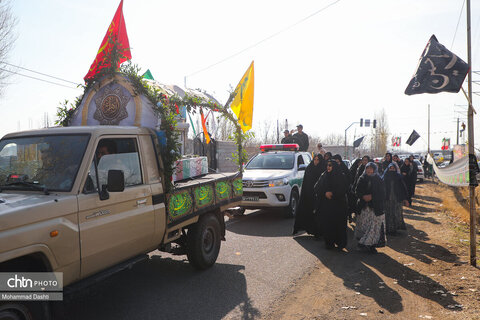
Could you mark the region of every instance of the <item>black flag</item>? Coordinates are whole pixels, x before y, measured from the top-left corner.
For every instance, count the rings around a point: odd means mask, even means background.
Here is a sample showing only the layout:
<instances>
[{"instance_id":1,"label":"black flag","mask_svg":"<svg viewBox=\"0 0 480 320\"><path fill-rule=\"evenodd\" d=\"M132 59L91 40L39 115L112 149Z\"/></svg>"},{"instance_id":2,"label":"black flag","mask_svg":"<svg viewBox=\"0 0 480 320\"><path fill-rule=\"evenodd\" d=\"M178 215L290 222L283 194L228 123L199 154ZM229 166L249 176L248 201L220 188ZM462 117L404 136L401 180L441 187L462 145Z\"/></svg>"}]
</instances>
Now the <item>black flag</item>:
<instances>
[{"instance_id":1,"label":"black flag","mask_svg":"<svg viewBox=\"0 0 480 320\"><path fill-rule=\"evenodd\" d=\"M420 136L414 129L413 131L406 142L406 144L407 144L411 146L413 145Z\"/></svg>"},{"instance_id":2,"label":"black flag","mask_svg":"<svg viewBox=\"0 0 480 320\"><path fill-rule=\"evenodd\" d=\"M365 136L362 136L362 137L354 141L353 146L355 148L359 147L363 140Z\"/></svg>"},{"instance_id":3,"label":"black flag","mask_svg":"<svg viewBox=\"0 0 480 320\"><path fill-rule=\"evenodd\" d=\"M423 52L415 74L405 90L405 94L410 95L424 93L455 92L459 92L470 66L442 45L438 41L433 34Z\"/></svg>"}]
</instances>

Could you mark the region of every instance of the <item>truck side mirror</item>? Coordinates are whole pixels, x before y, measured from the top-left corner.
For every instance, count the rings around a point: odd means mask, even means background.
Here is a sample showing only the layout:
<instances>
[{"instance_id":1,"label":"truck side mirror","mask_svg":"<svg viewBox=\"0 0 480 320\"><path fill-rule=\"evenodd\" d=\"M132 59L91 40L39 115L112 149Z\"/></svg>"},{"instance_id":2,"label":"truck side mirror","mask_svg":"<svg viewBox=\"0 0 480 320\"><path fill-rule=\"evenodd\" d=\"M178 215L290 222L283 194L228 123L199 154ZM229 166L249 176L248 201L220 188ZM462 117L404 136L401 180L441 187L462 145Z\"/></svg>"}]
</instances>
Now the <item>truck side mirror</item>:
<instances>
[{"instance_id":1,"label":"truck side mirror","mask_svg":"<svg viewBox=\"0 0 480 320\"><path fill-rule=\"evenodd\" d=\"M305 171L307 166L304 164L300 164L298 168L298 171Z\"/></svg>"},{"instance_id":2,"label":"truck side mirror","mask_svg":"<svg viewBox=\"0 0 480 320\"><path fill-rule=\"evenodd\" d=\"M125 187L124 180L124 172L121 170L110 170L108 171L107 190L110 192L120 192L124 191Z\"/></svg>"}]
</instances>

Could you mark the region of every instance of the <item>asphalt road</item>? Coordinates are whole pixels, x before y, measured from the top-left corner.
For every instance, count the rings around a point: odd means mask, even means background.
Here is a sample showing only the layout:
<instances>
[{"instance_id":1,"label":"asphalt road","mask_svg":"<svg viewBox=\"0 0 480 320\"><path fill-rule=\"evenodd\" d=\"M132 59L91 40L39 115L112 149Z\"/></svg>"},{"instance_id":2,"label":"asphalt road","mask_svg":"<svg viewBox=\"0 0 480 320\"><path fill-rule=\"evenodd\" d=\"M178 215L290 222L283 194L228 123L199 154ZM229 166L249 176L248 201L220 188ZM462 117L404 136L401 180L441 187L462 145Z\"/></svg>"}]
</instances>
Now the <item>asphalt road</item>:
<instances>
[{"instance_id":1,"label":"asphalt road","mask_svg":"<svg viewBox=\"0 0 480 320\"><path fill-rule=\"evenodd\" d=\"M150 260L138 263L131 269L120 272L76 294L65 302L67 319L130 319L258 319L284 291L312 269L318 259L315 254L322 250L322 242L317 242L310 237L302 236L302 241L295 240L291 235L293 220L283 218L278 212L262 211L247 211L247 215L227 221L227 241L223 242L217 263L210 269L200 272L192 268L184 256L175 256L157 251L153 252ZM307 251L300 243L311 242Z\"/></svg>"}]
</instances>

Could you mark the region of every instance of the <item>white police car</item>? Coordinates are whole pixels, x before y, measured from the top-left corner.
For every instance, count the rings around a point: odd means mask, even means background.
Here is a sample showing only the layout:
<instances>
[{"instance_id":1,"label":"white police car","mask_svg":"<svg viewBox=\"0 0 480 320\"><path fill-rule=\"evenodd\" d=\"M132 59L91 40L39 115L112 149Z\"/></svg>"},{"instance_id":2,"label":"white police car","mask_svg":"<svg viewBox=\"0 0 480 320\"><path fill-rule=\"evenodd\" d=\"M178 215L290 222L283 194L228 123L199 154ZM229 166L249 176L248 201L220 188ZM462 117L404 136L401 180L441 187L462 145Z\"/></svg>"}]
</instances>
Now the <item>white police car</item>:
<instances>
[{"instance_id":1,"label":"white police car","mask_svg":"<svg viewBox=\"0 0 480 320\"><path fill-rule=\"evenodd\" d=\"M310 163L312 159L310 154L306 152L298 152L299 147L298 144L273 144L260 146L261 152L255 156L246 164L243 176L243 199L241 203L241 209L282 208L286 217L294 217L298 204L306 166Z\"/></svg>"}]
</instances>

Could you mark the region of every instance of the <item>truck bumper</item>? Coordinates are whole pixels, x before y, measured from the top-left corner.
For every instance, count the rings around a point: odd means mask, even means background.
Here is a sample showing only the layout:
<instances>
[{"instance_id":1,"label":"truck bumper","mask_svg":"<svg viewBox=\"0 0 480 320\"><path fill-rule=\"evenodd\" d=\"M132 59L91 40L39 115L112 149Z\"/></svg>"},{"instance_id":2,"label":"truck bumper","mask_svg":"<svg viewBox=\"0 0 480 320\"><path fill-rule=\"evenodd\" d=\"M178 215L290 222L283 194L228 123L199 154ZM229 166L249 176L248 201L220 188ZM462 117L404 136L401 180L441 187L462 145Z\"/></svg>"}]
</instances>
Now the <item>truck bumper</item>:
<instances>
[{"instance_id":1,"label":"truck bumper","mask_svg":"<svg viewBox=\"0 0 480 320\"><path fill-rule=\"evenodd\" d=\"M288 206L290 201L291 187L287 185L287 186L272 187L262 188L243 188L243 198L240 205L243 208L250 209L269 208L267 207L275 208L279 208Z\"/></svg>"}]
</instances>

